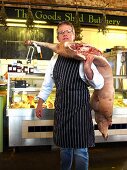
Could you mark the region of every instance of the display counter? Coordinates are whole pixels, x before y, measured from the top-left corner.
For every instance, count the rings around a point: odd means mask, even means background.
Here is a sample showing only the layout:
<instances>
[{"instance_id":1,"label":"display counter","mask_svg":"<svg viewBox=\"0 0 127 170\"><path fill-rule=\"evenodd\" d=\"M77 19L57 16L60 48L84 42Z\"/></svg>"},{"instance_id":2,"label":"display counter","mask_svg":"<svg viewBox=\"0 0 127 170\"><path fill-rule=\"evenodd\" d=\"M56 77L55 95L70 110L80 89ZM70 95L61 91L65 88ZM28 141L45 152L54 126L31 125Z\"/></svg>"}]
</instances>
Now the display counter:
<instances>
[{"instance_id":1,"label":"display counter","mask_svg":"<svg viewBox=\"0 0 127 170\"><path fill-rule=\"evenodd\" d=\"M9 109L8 112L7 116L9 117L9 146L14 146L12 147L19 146L28 146L45 145L53 145L53 116L54 110L52 109L44 109L43 112L43 119L38 119L35 115L35 109L26 109L20 108L22 109Z\"/></svg>"},{"instance_id":2,"label":"display counter","mask_svg":"<svg viewBox=\"0 0 127 170\"><path fill-rule=\"evenodd\" d=\"M54 116L54 109L43 109L43 117L42 119L38 119L35 115L35 109L10 109L8 110L9 124L9 146L14 146L12 147L19 146L24 146L49 145L53 145L53 128L54 120L53 122ZM95 142L97 143L110 142L120 142L127 141L127 108L122 109L120 108L114 108L113 112L112 125L109 129L108 133L109 133L108 139L106 140L105 141L98 129L96 123L94 119L94 112L93 115L93 119L95 131Z\"/></svg>"},{"instance_id":3,"label":"display counter","mask_svg":"<svg viewBox=\"0 0 127 170\"><path fill-rule=\"evenodd\" d=\"M54 90L43 105L43 118L42 120L38 119L35 115L35 107L36 109L38 99L37 96L41 86L44 76L40 74L32 74L16 73L9 73L8 75L8 79L7 100L7 113L9 124L9 146L21 146L42 145L53 145L53 119L54 105L54 101L55 95Z\"/></svg>"},{"instance_id":4,"label":"display counter","mask_svg":"<svg viewBox=\"0 0 127 170\"><path fill-rule=\"evenodd\" d=\"M7 103L7 113L9 124L9 146L15 147L18 146L25 146L48 145L53 145L53 139L54 109L55 89L46 101L43 105L43 119L38 119L35 115L35 110L37 103L37 95L40 89L44 76L39 75L15 74L9 74L8 77ZM95 139L96 143L109 142L118 142L127 141L127 104L126 102L127 98L127 94L126 90L122 91L117 89L115 96L113 114L112 121L112 125L109 129L109 135L107 140L104 140L102 136L97 127L96 123L94 119L94 111L93 114L93 119L95 131Z\"/></svg>"}]
</instances>

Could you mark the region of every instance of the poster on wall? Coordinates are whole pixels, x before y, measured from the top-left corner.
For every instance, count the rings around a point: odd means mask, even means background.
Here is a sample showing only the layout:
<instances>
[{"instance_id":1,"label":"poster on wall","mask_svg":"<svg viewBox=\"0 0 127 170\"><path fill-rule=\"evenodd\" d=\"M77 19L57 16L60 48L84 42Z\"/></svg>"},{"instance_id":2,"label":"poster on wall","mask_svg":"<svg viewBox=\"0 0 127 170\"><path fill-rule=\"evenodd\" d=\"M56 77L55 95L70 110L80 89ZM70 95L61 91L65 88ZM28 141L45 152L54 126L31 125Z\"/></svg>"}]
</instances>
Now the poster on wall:
<instances>
[{"instance_id":1,"label":"poster on wall","mask_svg":"<svg viewBox=\"0 0 127 170\"><path fill-rule=\"evenodd\" d=\"M54 30L50 28L34 28L30 30L26 29L28 28L16 27L9 27L6 31L2 29L2 26L0 29L0 59L26 59L27 57L27 56L31 55L32 59L44 60L48 60L52 57L53 53L51 50L44 47L41 47L41 54L38 53L36 47L33 47L27 46L23 43L27 40L31 40L42 41L46 42L53 43L53 38Z\"/></svg>"}]
</instances>

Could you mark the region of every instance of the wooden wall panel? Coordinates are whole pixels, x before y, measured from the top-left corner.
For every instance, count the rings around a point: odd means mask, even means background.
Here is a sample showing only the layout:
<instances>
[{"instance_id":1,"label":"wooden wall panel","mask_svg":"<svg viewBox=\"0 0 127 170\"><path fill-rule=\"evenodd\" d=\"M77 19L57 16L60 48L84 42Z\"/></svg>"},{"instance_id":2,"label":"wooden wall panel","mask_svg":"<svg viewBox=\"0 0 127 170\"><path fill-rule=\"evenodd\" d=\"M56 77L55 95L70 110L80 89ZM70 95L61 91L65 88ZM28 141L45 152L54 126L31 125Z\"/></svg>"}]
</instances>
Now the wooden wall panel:
<instances>
[{"instance_id":1,"label":"wooden wall panel","mask_svg":"<svg viewBox=\"0 0 127 170\"><path fill-rule=\"evenodd\" d=\"M78 7L83 7L78 9L80 10L78 11L87 12L92 12L101 13L104 11L102 10L88 9L85 8L86 6L91 7L103 8L104 9L105 7L107 8L111 8L111 10L106 10L106 13L112 15L116 15L127 16L127 0L86 0L88 1L84 0L47 0L49 1L45 0L3 0L3 3L4 1L6 6L7 4L5 3L10 3L10 6L15 6L11 4L11 2L16 3L18 5L17 3L21 4L21 3L25 5L32 4L32 8L34 7L34 3L36 8L49 9L49 8L54 9L67 10L69 9L68 8L68 6L72 6L71 7L78 5ZM58 5L58 7L54 7L52 6L53 4ZM71 8L70 10L75 10L75 8ZM47 4L47 6L43 6L43 4ZM61 5L65 5L64 7L60 7ZM37 4L39 5L37 8Z\"/></svg>"},{"instance_id":2,"label":"wooden wall panel","mask_svg":"<svg viewBox=\"0 0 127 170\"><path fill-rule=\"evenodd\" d=\"M3 0L3 2L21 2L26 3L24 2L28 3L43 4L59 4L57 5L61 4L66 5L66 4L71 5L76 5L77 2L77 5L84 6L103 6L117 8L127 8L127 1L125 0L86 0L88 1L84 0L74 0L76 1L72 0L47 0L49 1L45 0Z\"/></svg>"}]
</instances>

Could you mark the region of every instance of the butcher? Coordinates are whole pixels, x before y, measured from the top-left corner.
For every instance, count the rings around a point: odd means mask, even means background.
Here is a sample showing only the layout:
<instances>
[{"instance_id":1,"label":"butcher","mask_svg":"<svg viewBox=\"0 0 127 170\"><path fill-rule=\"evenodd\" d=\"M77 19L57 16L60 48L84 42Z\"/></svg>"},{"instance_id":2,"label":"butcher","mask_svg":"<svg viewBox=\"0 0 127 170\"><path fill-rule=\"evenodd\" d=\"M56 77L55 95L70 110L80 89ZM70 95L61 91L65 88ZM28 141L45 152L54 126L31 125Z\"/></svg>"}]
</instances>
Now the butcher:
<instances>
[{"instance_id":1,"label":"butcher","mask_svg":"<svg viewBox=\"0 0 127 170\"><path fill-rule=\"evenodd\" d=\"M54 44L45 42L42 42L32 41L33 45L34 43L40 46L43 46L53 50L53 51L61 56L74 58L78 60L85 60L87 56L92 57L93 57L94 54L94 58L93 62L97 67L98 71L101 73L104 78L104 85L102 89L97 90L95 89L91 97L91 106L95 113L95 120L98 126L99 131L101 132L104 139L107 139L108 137L108 129L112 124L113 103L114 101L114 92L113 79L112 68L104 56L103 58L102 52L94 47L90 45L84 43L70 42L58 43ZM27 44L31 44L31 42L27 42Z\"/></svg>"}]
</instances>

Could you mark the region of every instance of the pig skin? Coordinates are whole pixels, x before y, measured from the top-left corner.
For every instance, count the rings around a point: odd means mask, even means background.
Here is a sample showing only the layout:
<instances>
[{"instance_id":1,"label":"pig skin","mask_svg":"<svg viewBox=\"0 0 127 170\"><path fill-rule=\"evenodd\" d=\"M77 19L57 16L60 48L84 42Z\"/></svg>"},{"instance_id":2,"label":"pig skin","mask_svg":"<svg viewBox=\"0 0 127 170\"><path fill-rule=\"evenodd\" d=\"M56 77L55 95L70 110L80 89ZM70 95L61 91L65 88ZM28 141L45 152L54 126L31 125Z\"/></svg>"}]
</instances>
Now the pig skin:
<instances>
[{"instance_id":1,"label":"pig skin","mask_svg":"<svg viewBox=\"0 0 127 170\"><path fill-rule=\"evenodd\" d=\"M90 55L94 55L94 59L93 62L96 66L98 70L102 75L104 78L104 84L103 88L98 90L96 89L94 89L94 91L91 97L91 106L95 113L95 120L98 126L99 131L101 132L104 139L107 139L108 137L108 129L112 124L113 103L114 99L114 93L113 80L112 69L104 56L103 58L101 51L100 51L94 47L91 46L87 44L82 43L70 42L59 43L55 44L45 42L41 42L33 41L32 42L37 43L37 45L43 46L53 50L56 53L60 55L65 57L74 58L80 60L85 60L88 54ZM25 42L25 44L29 45L31 44L31 41L29 42Z\"/></svg>"},{"instance_id":2,"label":"pig skin","mask_svg":"<svg viewBox=\"0 0 127 170\"><path fill-rule=\"evenodd\" d=\"M86 56L87 58L87 54L94 55L95 57L93 61L93 62L96 66L99 72L100 72L104 79L104 84L103 88L98 90L96 89L94 89L94 91L91 97L91 106L95 113L95 120L98 126L99 131L101 132L104 139L107 139L108 137L108 129L112 124L113 103L114 101L114 93L113 78L112 69L107 60L103 57L101 52L97 49L86 44L80 44L68 43L68 44L64 46L68 46L71 50L75 49L75 54L77 50L78 51L77 54L78 56L75 55L74 57L76 58L79 56L81 57L79 58L85 59ZM68 54L69 56L69 53Z\"/></svg>"},{"instance_id":3,"label":"pig skin","mask_svg":"<svg viewBox=\"0 0 127 170\"><path fill-rule=\"evenodd\" d=\"M100 131L105 139L107 139L108 135L108 129L112 124L112 118L113 108L114 94L113 79L112 70L109 64L107 62L106 65L104 67L98 66L97 67L98 71L101 73L104 78L104 84L103 88L99 90L95 89L91 97L91 105L95 113L95 120L98 126L99 131Z\"/></svg>"}]
</instances>

